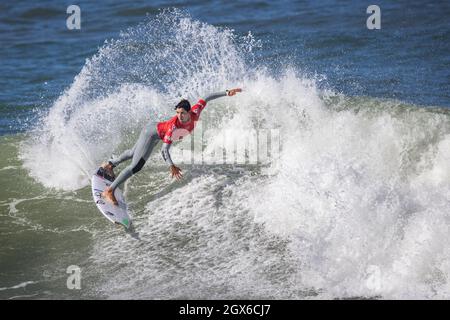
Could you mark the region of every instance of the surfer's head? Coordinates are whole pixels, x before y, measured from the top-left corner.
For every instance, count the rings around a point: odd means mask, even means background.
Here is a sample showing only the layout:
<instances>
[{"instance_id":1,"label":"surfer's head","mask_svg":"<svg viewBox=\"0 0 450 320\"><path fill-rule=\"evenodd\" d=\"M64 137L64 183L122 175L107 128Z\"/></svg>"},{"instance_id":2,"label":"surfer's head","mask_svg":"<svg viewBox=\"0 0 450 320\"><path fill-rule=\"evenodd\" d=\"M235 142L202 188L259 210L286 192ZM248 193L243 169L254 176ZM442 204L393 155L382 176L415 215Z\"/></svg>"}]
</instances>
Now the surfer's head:
<instances>
[{"instance_id":1,"label":"surfer's head","mask_svg":"<svg viewBox=\"0 0 450 320\"><path fill-rule=\"evenodd\" d=\"M182 108L186 110L186 112L189 112L191 108L191 106L188 100L184 99L182 99L175 107L175 109Z\"/></svg>"},{"instance_id":2,"label":"surfer's head","mask_svg":"<svg viewBox=\"0 0 450 320\"><path fill-rule=\"evenodd\" d=\"M188 100L182 99L175 107L176 112L179 120L180 121L184 123L189 121L190 119L189 110L190 112L191 106Z\"/></svg>"}]
</instances>

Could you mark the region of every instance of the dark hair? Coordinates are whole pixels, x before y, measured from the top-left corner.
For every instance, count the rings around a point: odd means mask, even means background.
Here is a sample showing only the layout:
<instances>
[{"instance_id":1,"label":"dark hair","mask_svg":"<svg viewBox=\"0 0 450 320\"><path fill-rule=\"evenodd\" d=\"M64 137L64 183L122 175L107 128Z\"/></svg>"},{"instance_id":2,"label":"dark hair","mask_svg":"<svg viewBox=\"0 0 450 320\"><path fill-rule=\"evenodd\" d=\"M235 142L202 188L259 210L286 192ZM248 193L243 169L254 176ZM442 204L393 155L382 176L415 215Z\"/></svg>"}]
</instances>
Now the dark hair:
<instances>
[{"instance_id":1,"label":"dark hair","mask_svg":"<svg viewBox=\"0 0 450 320\"><path fill-rule=\"evenodd\" d=\"M191 107L191 106L188 100L184 99L182 100L175 106L175 110L179 108L183 108L184 109L188 112L190 111Z\"/></svg>"}]
</instances>

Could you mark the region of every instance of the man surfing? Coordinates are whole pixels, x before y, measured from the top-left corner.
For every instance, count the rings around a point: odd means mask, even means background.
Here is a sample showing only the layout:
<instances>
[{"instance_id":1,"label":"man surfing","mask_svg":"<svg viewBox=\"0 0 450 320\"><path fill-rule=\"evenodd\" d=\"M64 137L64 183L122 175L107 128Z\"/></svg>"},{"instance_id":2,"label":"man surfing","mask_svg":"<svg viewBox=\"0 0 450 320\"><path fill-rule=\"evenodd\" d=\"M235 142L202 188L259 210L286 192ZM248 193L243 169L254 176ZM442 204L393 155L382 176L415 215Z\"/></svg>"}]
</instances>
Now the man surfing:
<instances>
[{"instance_id":1,"label":"man surfing","mask_svg":"<svg viewBox=\"0 0 450 320\"><path fill-rule=\"evenodd\" d=\"M193 131L202 111L206 106L207 102L225 96L233 96L238 92L242 92L242 88L237 88L221 92L217 92L209 95L204 99L199 99L197 103L192 108L188 100L182 99L175 107L176 115L167 121L158 123L152 122L148 122L141 132L139 137L133 148L125 151L118 158L112 158L101 166L114 178L113 168L122 162L127 160L132 159L131 164L124 169L113 182L110 186L105 189L101 195L116 206L118 203L113 191L133 175L141 170L157 143L161 140L163 141L161 152L164 160L170 167L171 175L178 180L182 178L181 169L172 162L169 150L174 138L178 140L189 134Z\"/></svg>"}]
</instances>

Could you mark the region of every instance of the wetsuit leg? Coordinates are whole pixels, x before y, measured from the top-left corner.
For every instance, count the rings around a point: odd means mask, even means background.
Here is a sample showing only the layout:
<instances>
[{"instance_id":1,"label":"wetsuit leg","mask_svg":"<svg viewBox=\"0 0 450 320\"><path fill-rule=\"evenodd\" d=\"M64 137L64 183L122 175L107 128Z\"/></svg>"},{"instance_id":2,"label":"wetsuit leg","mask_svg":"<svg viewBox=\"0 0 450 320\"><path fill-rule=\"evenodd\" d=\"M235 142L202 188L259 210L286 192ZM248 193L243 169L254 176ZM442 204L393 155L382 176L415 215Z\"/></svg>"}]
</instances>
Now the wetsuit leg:
<instances>
[{"instance_id":1,"label":"wetsuit leg","mask_svg":"<svg viewBox=\"0 0 450 320\"><path fill-rule=\"evenodd\" d=\"M122 184L134 174L141 170L145 163L149 157L153 149L160 139L156 129L156 123L150 122L145 126L141 132L139 137L133 149L132 161L130 165L123 169L111 185L111 187L113 190Z\"/></svg>"},{"instance_id":2,"label":"wetsuit leg","mask_svg":"<svg viewBox=\"0 0 450 320\"><path fill-rule=\"evenodd\" d=\"M128 160L132 158L134 153L134 149L135 148L124 151L119 157L115 158L111 158L107 161L111 163L112 163L114 167L118 165L124 161Z\"/></svg>"}]
</instances>

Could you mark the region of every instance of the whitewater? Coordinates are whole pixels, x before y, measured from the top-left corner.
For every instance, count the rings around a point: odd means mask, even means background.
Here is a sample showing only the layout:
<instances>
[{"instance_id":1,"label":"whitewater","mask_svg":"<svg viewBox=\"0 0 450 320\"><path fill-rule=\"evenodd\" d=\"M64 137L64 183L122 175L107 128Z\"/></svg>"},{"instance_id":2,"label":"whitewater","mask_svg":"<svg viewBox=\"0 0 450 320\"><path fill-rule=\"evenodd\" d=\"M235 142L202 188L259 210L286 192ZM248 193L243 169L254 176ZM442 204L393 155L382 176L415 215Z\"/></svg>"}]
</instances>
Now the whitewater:
<instances>
[{"instance_id":1,"label":"whitewater","mask_svg":"<svg viewBox=\"0 0 450 320\"><path fill-rule=\"evenodd\" d=\"M33 186L33 196L0 202L6 215L26 230L57 236L61 245L50 257L55 264L45 264L47 272L39 271L38 275L1 288L0 295L10 297L16 294L12 288L36 285L37 298L72 297L65 288L65 268L73 264L82 267L82 289L75 297L121 299L331 299L354 298L395 299L450 299L450 235L450 118L447 110L430 106L417 106L396 100L346 96L332 89L321 76L308 74L290 63L276 62L285 68L274 70L269 63L259 64L256 53L263 45L250 34L238 37L232 30L203 23L178 10L169 10L121 33L120 37L108 41L88 60L73 82L41 116L39 122L19 140L18 161L2 168L1 173L18 170L29 178L18 187ZM112 154L118 154L132 145L147 120L163 121L172 116L174 105L183 97L193 101L209 93L233 87L243 87L241 95L211 101L202 113L203 145L199 152L217 150L225 136L233 144L244 138L243 132L277 131L280 136L279 152L267 154L269 161L252 165L247 157L244 163L224 164L208 161L201 164L181 164L185 176L182 182L173 182L159 152L155 152L141 172L126 183L125 192L133 217L136 234L131 235L108 223L90 202L89 178L95 168ZM174 146L174 162L180 159L179 146ZM27 214L26 203L41 213ZM79 255L65 254L79 249ZM70 228L63 225L70 218ZM63 202L64 210L57 206Z\"/></svg>"}]
</instances>

